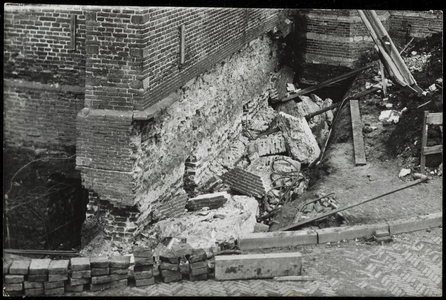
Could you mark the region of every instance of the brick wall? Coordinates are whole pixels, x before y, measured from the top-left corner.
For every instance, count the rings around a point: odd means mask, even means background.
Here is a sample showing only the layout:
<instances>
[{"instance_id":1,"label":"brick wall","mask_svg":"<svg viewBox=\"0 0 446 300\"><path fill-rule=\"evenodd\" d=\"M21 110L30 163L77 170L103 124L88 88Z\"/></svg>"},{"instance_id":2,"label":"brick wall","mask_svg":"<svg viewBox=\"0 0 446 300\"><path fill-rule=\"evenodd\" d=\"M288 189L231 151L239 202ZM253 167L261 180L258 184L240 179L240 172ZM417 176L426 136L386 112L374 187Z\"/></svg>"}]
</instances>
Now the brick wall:
<instances>
[{"instance_id":1,"label":"brick wall","mask_svg":"<svg viewBox=\"0 0 446 300\"><path fill-rule=\"evenodd\" d=\"M391 16L390 21L390 28L389 35L394 39L401 40L407 44L406 38L423 38L431 35L435 32L443 32L443 16L442 12L436 11L428 12L430 11L390 11Z\"/></svg>"}]
</instances>

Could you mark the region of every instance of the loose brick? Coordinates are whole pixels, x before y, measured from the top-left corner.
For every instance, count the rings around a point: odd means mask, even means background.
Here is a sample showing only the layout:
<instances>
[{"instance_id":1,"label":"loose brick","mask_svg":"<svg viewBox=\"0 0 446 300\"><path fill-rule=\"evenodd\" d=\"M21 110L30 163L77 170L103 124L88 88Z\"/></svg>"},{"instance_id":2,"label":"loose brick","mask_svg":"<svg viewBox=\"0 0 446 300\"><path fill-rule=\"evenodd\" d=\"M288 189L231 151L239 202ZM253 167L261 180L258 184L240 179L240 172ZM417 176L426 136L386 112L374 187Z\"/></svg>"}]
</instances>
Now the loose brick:
<instances>
[{"instance_id":1,"label":"loose brick","mask_svg":"<svg viewBox=\"0 0 446 300\"><path fill-rule=\"evenodd\" d=\"M44 282L44 288L47 289L52 289L62 287L64 287L65 283L65 281L55 281L53 282Z\"/></svg>"},{"instance_id":2,"label":"loose brick","mask_svg":"<svg viewBox=\"0 0 446 300\"><path fill-rule=\"evenodd\" d=\"M44 275L48 274L48 269L51 262L51 259L32 259L29 268L29 274L32 275Z\"/></svg>"},{"instance_id":3,"label":"loose brick","mask_svg":"<svg viewBox=\"0 0 446 300\"><path fill-rule=\"evenodd\" d=\"M13 262L4 262L3 267L3 275L8 274L9 274L9 269L12 263Z\"/></svg>"},{"instance_id":4,"label":"loose brick","mask_svg":"<svg viewBox=\"0 0 446 300\"><path fill-rule=\"evenodd\" d=\"M177 256L182 257L190 256L192 254L193 250L193 248L187 243L182 243L180 244L176 244L172 246L172 250Z\"/></svg>"},{"instance_id":5,"label":"loose brick","mask_svg":"<svg viewBox=\"0 0 446 300\"><path fill-rule=\"evenodd\" d=\"M135 266L134 268L134 272L138 272L149 271L153 270L153 266Z\"/></svg>"},{"instance_id":6,"label":"loose brick","mask_svg":"<svg viewBox=\"0 0 446 300\"><path fill-rule=\"evenodd\" d=\"M89 286L89 290L93 292L94 291L99 291L111 288L111 282L105 282L107 283L97 284L90 284Z\"/></svg>"},{"instance_id":7,"label":"loose brick","mask_svg":"<svg viewBox=\"0 0 446 300\"><path fill-rule=\"evenodd\" d=\"M42 282L33 282L25 281L24 284L24 288L26 289L43 288L44 288L44 283Z\"/></svg>"},{"instance_id":8,"label":"loose brick","mask_svg":"<svg viewBox=\"0 0 446 300\"><path fill-rule=\"evenodd\" d=\"M90 283L90 282L90 278L81 278L77 279L69 278L69 284L72 286L82 285L85 284ZM94 278L96 278L94 277L92 278L91 279L92 280Z\"/></svg>"},{"instance_id":9,"label":"loose brick","mask_svg":"<svg viewBox=\"0 0 446 300\"><path fill-rule=\"evenodd\" d=\"M194 276L200 275L202 274L206 274L208 273L208 269L207 266L205 267L193 269L191 269L190 274Z\"/></svg>"},{"instance_id":10,"label":"loose brick","mask_svg":"<svg viewBox=\"0 0 446 300\"><path fill-rule=\"evenodd\" d=\"M263 254L229 255L215 256L215 280L233 280L244 279L269 278L281 276L300 275L302 266L301 259L302 255L298 252L294 252L290 253L275 253Z\"/></svg>"},{"instance_id":11,"label":"loose brick","mask_svg":"<svg viewBox=\"0 0 446 300\"><path fill-rule=\"evenodd\" d=\"M49 275L28 275L28 281L31 282L43 282L48 281L49 277ZM56 276L60 276L62 275L58 275ZM66 274L65 276L67 276Z\"/></svg>"},{"instance_id":12,"label":"loose brick","mask_svg":"<svg viewBox=\"0 0 446 300\"><path fill-rule=\"evenodd\" d=\"M160 255L160 258L161 262L165 262L173 264L175 264L179 262L179 257L172 251L168 251Z\"/></svg>"},{"instance_id":13,"label":"loose brick","mask_svg":"<svg viewBox=\"0 0 446 300\"><path fill-rule=\"evenodd\" d=\"M109 261L108 257L92 257L90 260L91 268L108 268L109 266Z\"/></svg>"},{"instance_id":14,"label":"loose brick","mask_svg":"<svg viewBox=\"0 0 446 300\"><path fill-rule=\"evenodd\" d=\"M22 275L5 275L5 277L4 282L8 284L11 283L23 283L25 278L24 277L26 276Z\"/></svg>"},{"instance_id":15,"label":"loose brick","mask_svg":"<svg viewBox=\"0 0 446 300\"><path fill-rule=\"evenodd\" d=\"M47 281L52 282L57 281L61 281L68 280L68 274L56 274L54 275L48 275L48 277Z\"/></svg>"},{"instance_id":16,"label":"loose brick","mask_svg":"<svg viewBox=\"0 0 446 300\"><path fill-rule=\"evenodd\" d=\"M198 269L203 268L208 266L207 260L205 261L201 261L193 263L189 263L190 269Z\"/></svg>"},{"instance_id":17,"label":"loose brick","mask_svg":"<svg viewBox=\"0 0 446 300\"><path fill-rule=\"evenodd\" d=\"M147 258L134 257L136 258L134 260L135 266L150 266L154 264L153 257Z\"/></svg>"},{"instance_id":18,"label":"loose brick","mask_svg":"<svg viewBox=\"0 0 446 300\"><path fill-rule=\"evenodd\" d=\"M58 287L60 288L49 289L45 289L45 295L64 295L65 289L64 291L64 287Z\"/></svg>"},{"instance_id":19,"label":"loose brick","mask_svg":"<svg viewBox=\"0 0 446 300\"><path fill-rule=\"evenodd\" d=\"M18 261L13 261L9 269L9 273L13 275L24 275L28 274L29 268L31 261L17 260Z\"/></svg>"},{"instance_id":20,"label":"loose brick","mask_svg":"<svg viewBox=\"0 0 446 300\"><path fill-rule=\"evenodd\" d=\"M108 267L106 268L92 268L91 270L91 274L92 276L105 275L109 275L110 273L110 271Z\"/></svg>"},{"instance_id":21,"label":"loose brick","mask_svg":"<svg viewBox=\"0 0 446 300\"><path fill-rule=\"evenodd\" d=\"M160 265L160 269L163 270L179 271L179 263L174 264L163 262Z\"/></svg>"},{"instance_id":22,"label":"loose brick","mask_svg":"<svg viewBox=\"0 0 446 300\"><path fill-rule=\"evenodd\" d=\"M63 275L68 273L69 261L70 260L52 260L48 268L48 274L53 275Z\"/></svg>"},{"instance_id":23,"label":"loose brick","mask_svg":"<svg viewBox=\"0 0 446 300\"><path fill-rule=\"evenodd\" d=\"M72 271L71 274L71 278L75 279L84 278L90 278L91 276L91 270L83 270L81 271Z\"/></svg>"},{"instance_id":24,"label":"loose brick","mask_svg":"<svg viewBox=\"0 0 446 300\"><path fill-rule=\"evenodd\" d=\"M24 295L25 294L27 296L35 296L44 295L45 293L45 292L44 288L32 288L28 289L25 289Z\"/></svg>"},{"instance_id":25,"label":"loose brick","mask_svg":"<svg viewBox=\"0 0 446 300\"><path fill-rule=\"evenodd\" d=\"M180 274L181 275L179 271L163 270L160 271L162 277L166 277L175 276L178 274Z\"/></svg>"},{"instance_id":26,"label":"loose brick","mask_svg":"<svg viewBox=\"0 0 446 300\"><path fill-rule=\"evenodd\" d=\"M109 268L110 272L110 274L128 274L129 270L128 272L128 269L116 268Z\"/></svg>"},{"instance_id":27,"label":"loose brick","mask_svg":"<svg viewBox=\"0 0 446 300\"><path fill-rule=\"evenodd\" d=\"M71 270L76 271L86 270L90 270L91 269L90 264L90 259L86 257L74 257L76 258L71 258L70 263Z\"/></svg>"},{"instance_id":28,"label":"loose brick","mask_svg":"<svg viewBox=\"0 0 446 300\"><path fill-rule=\"evenodd\" d=\"M226 192L217 192L219 193L206 194L200 195L194 198L189 199L186 204L186 208L191 211L199 210L204 207L208 207L212 209L216 209L223 206L227 201L230 197L230 195Z\"/></svg>"},{"instance_id":29,"label":"loose brick","mask_svg":"<svg viewBox=\"0 0 446 300\"><path fill-rule=\"evenodd\" d=\"M7 284L4 284L4 290L7 292L14 292L23 291L23 284L21 283L11 283Z\"/></svg>"},{"instance_id":30,"label":"loose brick","mask_svg":"<svg viewBox=\"0 0 446 300\"><path fill-rule=\"evenodd\" d=\"M113 281L110 283L112 288L113 287L115 288L118 287L126 287L128 284L128 279L121 279L119 280Z\"/></svg>"},{"instance_id":31,"label":"loose brick","mask_svg":"<svg viewBox=\"0 0 446 300\"><path fill-rule=\"evenodd\" d=\"M135 279L135 286L137 287L142 286L146 286L155 284L155 279L153 276L152 278L142 279Z\"/></svg>"},{"instance_id":32,"label":"loose brick","mask_svg":"<svg viewBox=\"0 0 446 300\"><path fill-rule=\"evenodd\" d=\"M134 278L137 280L144 279L148 279L153 277L153 271L145 271L141 272L134 272Z\"/></svg>"},{"instance_id":33,"label":"loose brick","mask_svg":"<svg viewBox=\"0 0 446 300\"><path fill-rule=\"evenodd\" d=\"M180 273L176 273L166 277L163 277L163 282L166 283L178 281L181 281L182 279L182 275Z\"/></svg>"},{"instance_id":34,"label":"loose brick","mask_svg":"<svg viewBox=\"0 0 446 300\"><path fill-rule=\"evenodd\" d=\"M207 256L206 252L202 249L194 249L192 253L188 259L189 262L192 263L196 262L201 261L207 260Z\"/></svg>"},{"instance_id":35,"label":"loose brick","mask_svg":"<svg viewBox=\"0 0 446 300\"><path fill-rule=\"evenodd\" d=\"M111 256L109 260L109 266L112 268L128 268L130 265L130 256Z\"/></svg>"},{"instance_id":36,"label":"loose brick","mask_svg":"<svg viewBox=\"0 0 446 300\"><path fill-rule=\"evenodd\" d=\"M65 282L65 287L64 287L66 292L80 292L84 291L84 284L79 285L75 286L71 286L68 282Z\"/></svg>"},{"instance_id":37,"label":"loose brick","mask_svg":"<svg viewBox=\"0 0 446 300\"><path fill-rule=\"evenodd\" d=\"M153 256L153 252L151 249L140 247L134 247L133 250L133 255L136 261L136 258L152 258Z\"/></svg>"},{"instance_id":38,"label":"loose brick","mask_svg":"<svg viewBox=\"0 0 446 300\"><path fill-rule=\"evenodd\" d=\"M192 275L189 275L189 279L192 281L201 281L206 280L208 279L208 275L207 273L205 274L201 274L196 276Z\"/></svg>"}]
</instances>

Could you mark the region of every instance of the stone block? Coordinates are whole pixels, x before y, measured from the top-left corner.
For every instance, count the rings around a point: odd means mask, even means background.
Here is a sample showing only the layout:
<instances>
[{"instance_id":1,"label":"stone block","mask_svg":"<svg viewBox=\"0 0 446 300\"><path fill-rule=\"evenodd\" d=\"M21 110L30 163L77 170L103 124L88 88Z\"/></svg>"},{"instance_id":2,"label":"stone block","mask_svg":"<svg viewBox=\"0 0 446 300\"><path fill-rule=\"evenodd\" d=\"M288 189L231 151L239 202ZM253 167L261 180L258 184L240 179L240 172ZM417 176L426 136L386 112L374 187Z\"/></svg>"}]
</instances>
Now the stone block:
<instances>
[{"instance_id":1,"label":"stone block","mask_svg":"<svg viewBox=\"0 0 446 300\"><path fill-rule=\"evenodd\" d=\"M153 257L147 258L135 257L134 262L134 264L136 267L141 266L150 266L154 264Z\"/></svg>"},{"instance_id":2,"label":"stone block","mask_svg":"<svg viewBox=\"0 0 446 300\"><path fill-rule=\"evenodd\" d=\"M83 292L84 290L84 284L79 285L75 286L71 286L68 282L65 282L65 292L71 292L75 293L78 292Z\"/></svg>"},{"instance_id":3,"label":"stone block","mask_svg":"<svg viewBox=\"0 0 446 300\"><path fill-rule=\"evenodd\" d=\"M23 284L21 283L8 283L3 285L4 291L9 292L22 292L23 290Z\"/></svg>"},{"instance_id":4,"label":"stone block","mask_svg":"<svg viewBox=\"0 0 446 300\"><path fill-rule=\"evenodd\" d=\"M292 252L290 253L275 253L263 254L229 255L215 256L215 280L222 280L255 279L258 278L271 278L281 276L301 275L302 263L302 255L298 252Z\"/></svg>"},{"instance_id":5,"label":"stone block","mask_svg":"<svg viewBox=\"0 0 446 300\"><path fill-rule=\"evenodd\" d=\"M442 226L442 212L432 214L423 216L414 217L407 219L397 220L388 222L390 235L393 235L403 233L416 231L434 227Z\"/></svg>"},{"instance_id":6,"label":"stone block","mask_svg":"<svg viewBox=\"0 0 446 300\"><path fill-rule=\"evenodd\" d=\"M135 286L137 287L142 286L146 286L155 284L155 278L153 277L145 279L135 279Z\"/></svg>"},{"instance_id":7,"label":"stone block","mask_svg":"<svg viewBox=\"0 0 446 300\"><path fill-rule=\"evenodd\" d=\"M86 284L90 283L90 280L93 280L89 278L81 278L77 279L69 278L69 284L72 286L74 286ZM94 276L93 278L95 278Z\"/></svg>"},{"instance_id":8,"label":"stone block","mask_svg":"<svg viewBox=\"0 0 446 300\"><path fill-rule=\"evenodd\" d=\"M72 271L71 274L71 278L75 279L84 278L90 278L91 276L91 270L83 270L81 271Z\"/></svg>"},{"instance_id":9,"label":"stone block","mask_svg":"<svg viewBox=\"0 0 446 300\"><path fill-rule=\"evenodd\" d=\"M27 296L35 296L44 295L45 293L45 292L44 288L32 288L28 289L25 289L24 295L25 294Z\"/></svg>"},{"instance_id":10,"label":"stone block","mask_svg":"<svg viewBox=\"0 0 446 300\"><path fill-rule=\"evenodd\" d=\"M230 197L230 195L226 192L217 192L219 193L206 194L200 195L194 198L189 199L186 204L186 208L190 211L194 211L199 210L204 207L208 207L211 209L216 209L221 207L227 202Z\"/></svg>"},{"instance_id":11,"label":"stone block","mask_svg":"<svg viewBox=\"0 0 446 300\"><path fill-rule=\"evenodd\" d=\"M306 230L304 231L288 231L268 232L248 233L250 234L241 235L239 238L239 249L244 250L263 249L277 247L284 247L301 245L310 244L317 244L318 240L318 236L316 232L311 230Z\"/></svg>"},{"instance_id":12,"label":"stone block","mask_svg":"<svg viewBox=\"0 0 446 300\"><path fill-rule=\"evenodd\" d=\"M136 258L153 258L153 252L151 249L139 247L134 247L133 250L133 255L136 261Z\"/></svg>"},{"instance_id":13,"label":"stone block","mask_svg":"<svg viewBox=\"0 0 446 300\"><path fill-rule=\"evenodd\" d=\"M44 288L47 289L52 289L62 287L66 286L65 285L65 281L55 281L53 282L44 282Z\"/></svg>"},{"instance_id":14,"label":"stone block","mask_svg":"<svg viewBox=\"0 0 446 300\"><path fill-rule=\"evenodd\" d=\"M134 268L134 272L138 272L149 271L153 270L155 268L152 266L135 266Z\"/></svg>"},{"instance_id":15,"label":"stone block","mask_svg":"<svg viewBox=\"0 0 446 300\"><path fill-rule=\"evenodd\" d=\"M189 263L195 263L193 262L203 261L207 260L207 256L206 252L202 249L194 249L192 252L192 253L188 259Z\"/></svg>"},{"instance_id":16,"label":"stone block","mask_svg":"<svg viewBox=\"0 0 446 300\"><path fill-rule=\"evenodd\" d=\"M95 285L100 284L101 284L113 281L110 275L105 275L103 276L96 276L91 278L91 283Z\"/></svg>"},{"instance_id":17,"label":"stone block","mask_svg":"<svg viewBox=\"0 0 446 300\"><path fill-rule=\"evenodd\" d=\"M202 275L203 274L207 274L208 272L208 268L207 266L205 267L193 269L190 270L190 274L194 276Z\"/></svg>"},{"instance_id":18,"label":"stone block","mask_svg":"<svg viewBox=\"0 0 446 300\"><path fill-rule=\"evenodd\" d=\"M176 244L172 246L172 250L177 256L181 257L185 257L191 255L193 251L193 248L187 243L182 243L180 244Z\"/></svg>"},{"instance_id":19,"label":"stone block","mask_svg":"<svg viewBox=\"0 0 446 300\"><path fill-rule=\"evenodd\" d=\"M54 275L48 275L48 277L47 281L52 282L57 281L61 281L68 280L68 274L56 274Z\"/></svg>"},{"instance_id":20,"label":"stone block","mask_svg":"<svg viewBox=\"0 0 446 300\"><path fill-rule=\"evenodd\" d=\"M45 290L45 295L55 295L53 296L60 295L64 295L65 292L64 287L58 287L60 288L46 289Z\"/></svg>"},{"instance_id":21,"label":"stone block","mask_svg":"<svg viewBox=\"0 0 446 300\"><path fill-rule=\"evenodd\" d=\"M128 268L130 265L130 256L111 256L109 260L109 267L114 268Z\"/></svg>"},{"instance_id":22,"label":"stone block","mask_svg":"<svg viewBox=\"0 0 446 300\"><path fill-rule=\"evenodd\" d=\"M208 266L207 260L203 261L202 261L191 263L189 265L191 270L192 269L198 269L203 268Z\"/></svg>"},{"instance_id":23,"label":"stone block","mask_svg":"<svg viewBox=\"0 0 446 300\"><path fill-rule=\"evenodd\" d=\"M48 274L48 269L51 262L51 259L32 259L29 268L29 274L32 275L44 275Z\"/></svg>"},{"instance_id":24,"label":"stone block","mask_svg":"<svg viewBox=\"0 0 446 300\"><path fill-rule=\"evenodd\" d=\"M110 273L110 271L108 267L106 268L92 268L91 271L91 275L94 276L105 275L109 275Z\"/></svg>"},{"instance_id":25,"label":"stone block","mask_svg":"<svg viewBox=\"0 0 446 300\"><path fill-rule=\"evenodd\" d=\"M23 283L24 281L24 275L5 275L4 279L4 283L8 284L13 283Z\"/></svg>"},{"instance_id":26,"label":"stone block","mask_svg":"<svg viewBox=\"0 0 446 300\"><path fill-rule=\"evenodd\" d=\"M24 288L26 289L43 288L44 288L44 282L33 282L25 281L24 284Z\"/></svg>"},{"instance_id":27,"label":"stone block","mask_svg":"<svg viewBox=\"0 0 446 300\"><path fill-rule=\"evenodd\" d=\"M109 261L108 257L92 257L90 260L91 268L108 268L109 266Z\"/></svg>"},{"instance_id":28,"label":"stone block","mask_svg":"<svg viewBox=\"0 0 446 300\"><path fill-rule=\"evenodd\" d=\"M49 277L49 275L28 275L28 281L31 282L41 282L48 281Z\"/></svg>"},{"instance_id":29,"label":"stone block","mask_svg":"<svg viewBox=\"0 0 446 300\"><path fill-rule=\"evenodd\" d=\"M111 287L111 282L105 282L107 283L97 284L89 284L89 290L93 292L108 289Z\"/></svg>"},{"instance_id":30,"label":"stone block","mask_svg":"<svg viewBox=\"0 0 446 300\"><path fill-rule=\"evenodd\" d=\"M236 167L221 175L221 178L225 184L228 184L232 189L241 193L248 196L252 196L260 198L266 193L266 190L261 177L255 174L246 171L240 168Z\"/></svg>"},{"instance_id":31,"label":"stone block","mask_svg":"<svg viewBox=\"0 0 446 300\"><path fill-rule=\"evenodd\" d=\"M12 263L13 262L4 262L3 265L3 275L9 274L9 269Z\"/></svg>"},{"instance_id":32,"label":"stone block","mask_svg":"<svg viewBox=\"0 0 446 300\"><path fill-rule=\"evenodd\" d=\"M160 267L161 270L168 270L175 271L179 271L179 263L173 264L171 263L161 262Z\"/></svg>"},{"instance_id":33,"label":"stone block","mask_svg":"<svg viewBox=\"0 0 446 300\"><path fill-rule=\"evenodd\" d=\"M176 273L166 277L163 277L163 282L166 283L180 281L182 280L182 275L180 273Z\"/></svg>"},{"instance_id":34,"label":"stone block","mask_svg":"<svg viewBox=\"0 0 446 300\"><path fill-rule=\"evenodd\" d=\"M254 233L263 232L268 232L269 228L269 225L264 224L260 223L256 223L254 226Z\"/></svg>"},{"instance_id":35,"label":"stone block","mask_svg":"<svg viewBox=\"0 0 446 300\"><path fill-rule=\"evenodd\" d=\"M113 288L120 287L126 287L128 284L128 279L122 279L114 281L113 281L110 283L111 287L115 287Z\"/></svg>"},{"instance_id":36,"label":"stone block","mask_svg":"<svg viewBox=\"0 0 446 300\"><path fill-rule=\"evenodd\" d=\"M9 274L16 275L24 275L28 274L29 268L31 261L27 260L16 260L18 261L13 261L10 267L9 268Z\"/></svg>"},{"instance_id":37,"label":"stone block","mask_svg":"<svg viewBox=\"0 0 446 300\"><path fill-rule=\"evenodd\" d=\"M167 251L162 254L160 254L160 258L161 262L165 262L169 263L176 264L179 262L179 257L172 251Z\"/></svg>"},{"instance_id":38,"label":"stone block","mask_svg":"<svg viewBox=\"0 0 446 300\"><path fill-rule=\"evenodd\" d=\"M180 275L182 274L178 271L164 270L160 270L161 275L162 277L177 276L175 275L180 274Z\"/></svg>"},{"instance_id":39,"label":"stone block","mask_svg":"<svg viewBox=\"0 0 446 300\"><path fill-rule=\"evenodd\" d=\"M375 224L359 225L348 227L342 227L326 228L317 230L318 238L318 243L323 244L321 243L334 242L344 240L348 240L367 236L371 235L377 230L387 230L389 226L385 223L381 223L379 224Z\"/></svg>"},{"instance_id":40,"label":"stone block","mask_svg":"<svg viewBox=\"0 0 446 300\"><path fill-rule=\"evenodd\" d=\"M56 275L58 274L63 275L68 273L69 261L70 260L52 260L48 268L48 274L52 275Z\"/></svg>"},{"instance_id":41,"label":"stone block","mask_svg":"<svg viewBox=\"0 0 446 300\"><path fill-rule=\"evenodd\" d=\"M109 268L110 274L128 274L129 270L127 268L121 269L123 268Z\"/></svg>"},{"instance_id":42,"label":"stone block","mask_svg":"<svg viewBox=\"0 0 446 300\"><path fill-rule=\"evenodd\" d=\"M90 263L90 259L86 257L76 257L70 259L70 264L71 270L75 271L90 270L91 268Z\"/></svg>"},{"instance_id":43,"label":"stone block","mask_svg":"<svg viewBox=\"0 0 446 300\"><path fill-rule=\"evenodd\" d=\"M208 274L206 273L207 274L202 274L194 276L195 275L189 275L190 282L191 281L200 281L207 280L208 278Z\"/></svg>"},{"instance_id":44,"label":"stone block","mask_svg":"<svg viewBox=\"0 0 446 300\"><path fill-rule=\"evenodd\" d=\"M145 271L141 272L135 272L134 275L135 280L146 279L148 279L153 277L153 271Z\"/></svg>"}]
</instances>

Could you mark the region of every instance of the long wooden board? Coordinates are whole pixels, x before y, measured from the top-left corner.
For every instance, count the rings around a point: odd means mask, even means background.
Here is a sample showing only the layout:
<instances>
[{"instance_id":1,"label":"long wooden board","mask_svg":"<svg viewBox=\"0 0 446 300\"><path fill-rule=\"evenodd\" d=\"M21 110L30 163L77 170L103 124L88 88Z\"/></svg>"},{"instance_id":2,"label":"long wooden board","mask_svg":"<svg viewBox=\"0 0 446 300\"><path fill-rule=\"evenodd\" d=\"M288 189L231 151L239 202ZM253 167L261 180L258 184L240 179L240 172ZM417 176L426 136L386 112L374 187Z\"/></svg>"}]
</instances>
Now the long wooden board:
<instances>
[{"instance_id":1,"label":"long wooden board","mask_svg":"<svg viewBox=\"0 0 446 300\"><path fill-rule=\"evenodd\" d=\"M350 100L351 121L352 125L353 139L354 149L355 165L366 165L366 159L365 154L363 137L362 130L362 124L360 116L359 105L358 100Z\"/></svg>"}]
</instances>

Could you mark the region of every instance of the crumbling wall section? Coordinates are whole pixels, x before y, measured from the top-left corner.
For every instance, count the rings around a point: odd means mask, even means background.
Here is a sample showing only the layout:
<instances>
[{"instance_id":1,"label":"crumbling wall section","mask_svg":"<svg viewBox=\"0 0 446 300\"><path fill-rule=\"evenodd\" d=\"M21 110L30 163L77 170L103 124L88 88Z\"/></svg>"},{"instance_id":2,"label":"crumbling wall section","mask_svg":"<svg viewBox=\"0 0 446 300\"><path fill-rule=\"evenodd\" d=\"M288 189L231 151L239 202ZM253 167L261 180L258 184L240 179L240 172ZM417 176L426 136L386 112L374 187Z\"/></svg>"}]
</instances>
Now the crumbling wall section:
<instances>
[{"instance_id":1,"label":"crumbling wall section","mask_svg":"<svg viewBox=\"0 0 446 300\"><path fill-rule=\"evenodd\" d=\"M389 35L394 39L400 40L404 43L408 43L410 38L414 37L417 38L424 38L430 36L434 33L443 31L443 13L440 11L390 11L391 16L390 21L390 28Z\"/></svg>"},{"instance_id":2,"label":"crumbling wall section","mask_svg":"<svg viewBox=\"0 0 446 300\"><path fill-rule=\"evenodd\" d=\"M276 45L265 35L248 44L240 51L203 74L190 81L175 93L179 100L160 113L153 122L141 125L139 129L141 139L134 154L137 158L135 165L136 202L142 211L147 214L164 204L171 209L179 209L173 202L177 199L184 202L184 197L177 196L185 193L182 188L186 159L190 156L195 156L198 162L195 177L196 182L200 182L208 165L231 141L236 140L240 134L243 111L243 104L262 93L269 85L270 73L277 64ZM162 202L166 199L167 205Z\"/></svg>"}]
</instances>

